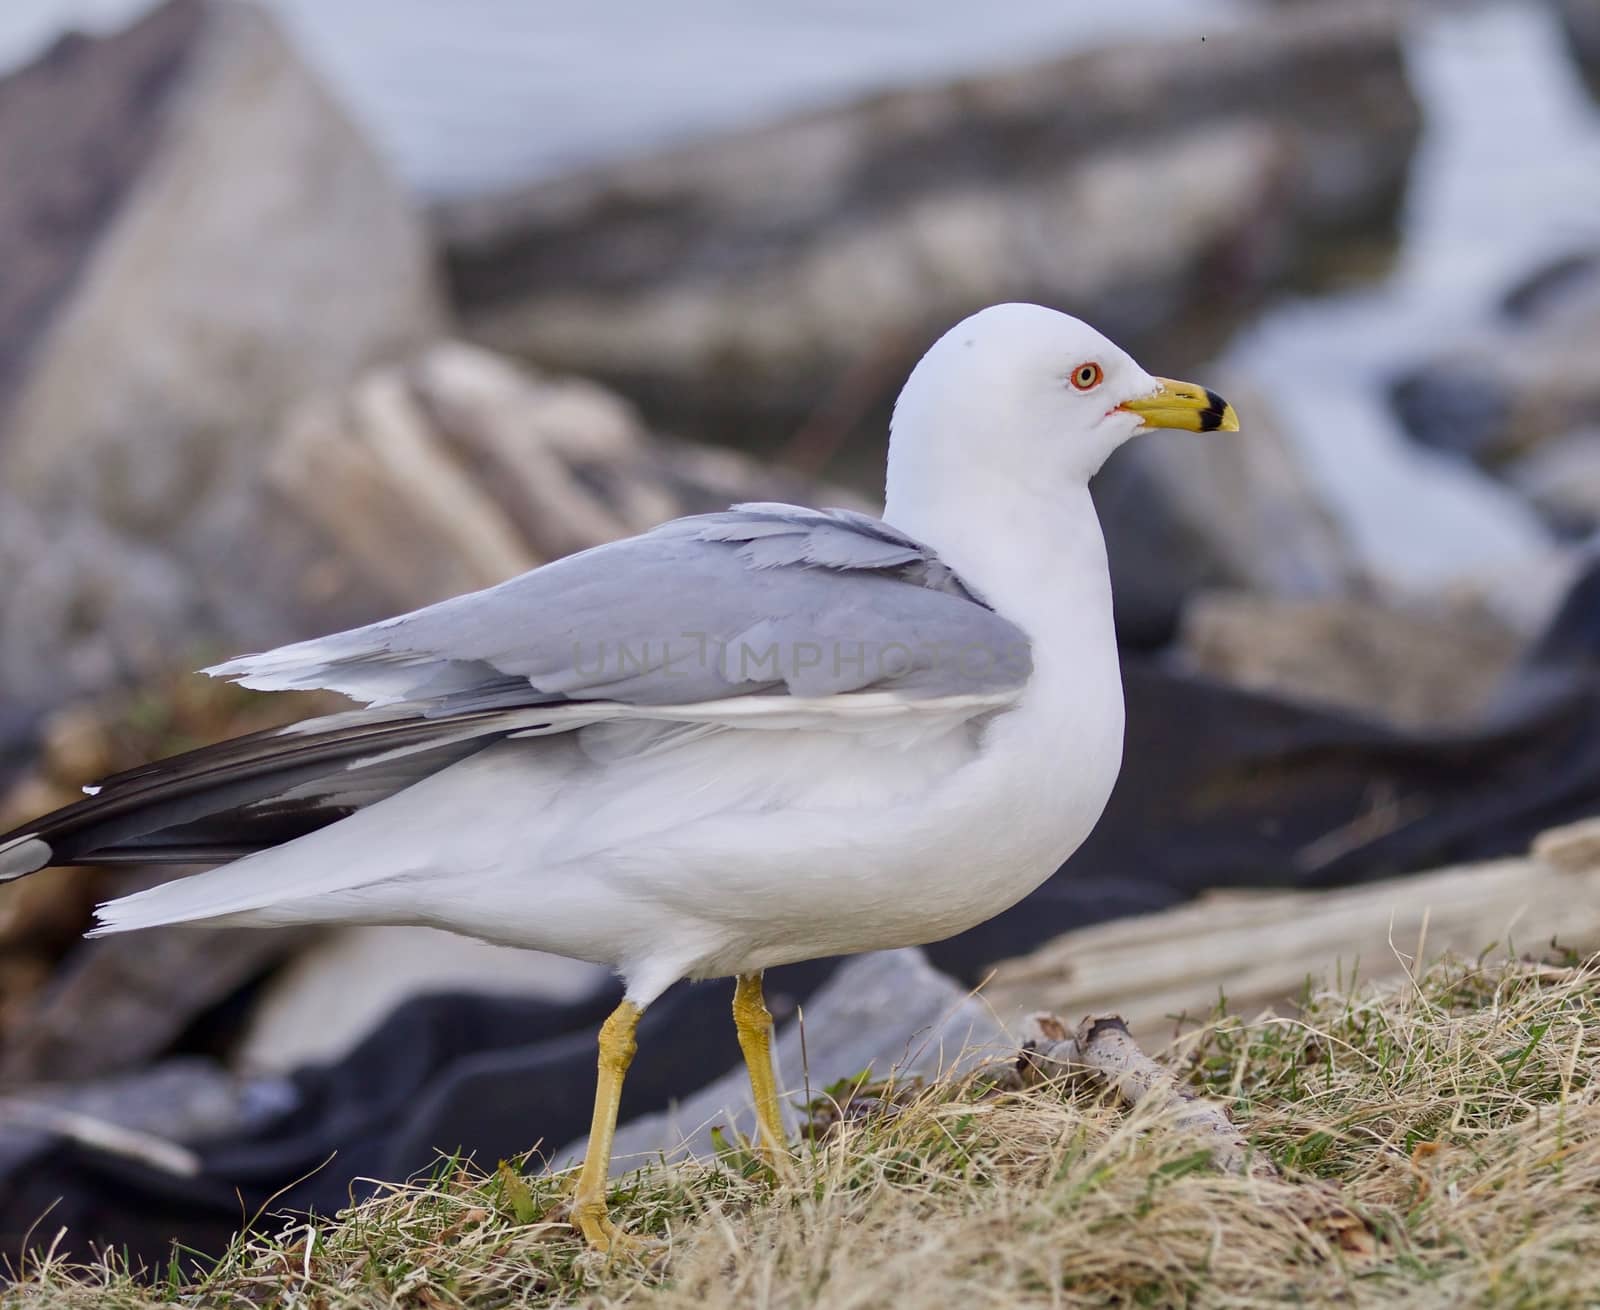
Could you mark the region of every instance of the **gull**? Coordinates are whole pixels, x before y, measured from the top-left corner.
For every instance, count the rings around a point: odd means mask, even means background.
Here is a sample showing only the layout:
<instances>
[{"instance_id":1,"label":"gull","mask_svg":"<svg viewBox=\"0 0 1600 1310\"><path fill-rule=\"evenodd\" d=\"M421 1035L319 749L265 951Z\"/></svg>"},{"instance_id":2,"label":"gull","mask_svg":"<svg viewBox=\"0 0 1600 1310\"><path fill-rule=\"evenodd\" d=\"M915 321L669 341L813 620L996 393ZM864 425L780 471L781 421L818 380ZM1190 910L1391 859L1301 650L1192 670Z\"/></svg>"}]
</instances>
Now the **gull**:
<instances>
[{"instance_id":1,"label":"gull","mask_svg":"<svg viewBox=\"0 0 1600 1310\"><path fill-rule=\"evenodd\" d=\"M601 1027L592 1134L572 1195L571 1219L593 1249L625 1246L605 1196L622 1087L642 1011L677 979L734 977L733 1016L757 1111L759 1146L776 1168L787 1151L761 974L788 962L933 942L973 927L1019 901L1060 867L1096 824L1120 769L1124 714L1106 551L1088 482L1117 446L1150 428L1237 431L1235 412L1209 389L1153 376L1083 321L1034 304L1002 304L977 312L943 334L911 372L891 416L884 517L763 502L684 519L553 562L498 585L371 625L232 660L204 671L254 689L336 691L364 706L222 743L111 777L84 799L0 839L0 881L56 864L150 861L219 865L99 906L96 934L175 923L424 925L611 966L626 994Z\"/></svg>"}]
</instances>

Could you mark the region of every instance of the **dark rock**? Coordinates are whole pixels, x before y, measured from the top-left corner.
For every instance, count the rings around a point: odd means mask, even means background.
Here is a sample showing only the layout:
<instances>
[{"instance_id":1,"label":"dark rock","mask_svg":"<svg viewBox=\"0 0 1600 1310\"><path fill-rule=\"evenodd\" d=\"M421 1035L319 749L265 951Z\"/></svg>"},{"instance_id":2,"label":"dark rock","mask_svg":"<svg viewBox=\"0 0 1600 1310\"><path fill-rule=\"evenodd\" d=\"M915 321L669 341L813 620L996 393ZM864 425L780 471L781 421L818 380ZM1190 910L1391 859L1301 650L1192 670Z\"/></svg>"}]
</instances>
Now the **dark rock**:
<instances>
[{"instance_id":1,"label":"dark rock","mask_svg":"<svg viewBox=\"0 0 1600 1310\"><path fill-rule=\"evenodd\" d=\"M1211 434L1198 441L1191 434L1155 433L1130 443L1115 453L1091 486L1108 546L1119 640L1124 647L1154 649L1172 640L1185 600L1201 590L1232 587L1272 597L1297 598L1340 595L1356 585L1360 571L1354 550L1318 488L1310 479L1266 399L1230 378L1216 381L1245 417L1243 432Z\"/></svg>"},{"instance_id":2,"label":"dark rock","mask_svg":"<svg viewBox=\"0 0 1600 1310\"><path fill-rule=\"evenodd\" d=\"M998 299L1039 299L1076 312L1167 371L1204 356L1264 289L1313 272L1329 245L1388 230L1419 128L1393 20L1375 11L1321 6L1260 19L1209 41L1127 46L942 86L900 91L655 157L442 208L437 215L455 299L472 336L531 360L596 377L625 391L657 423L747 445L823 425L876 435L904 372L930 338L966 313Z\"/></svg>"},{"instance_id":3,"label":"dark rock","mask_svg":"<svg viewBox=\"0 0 1600 1310\"><path fill-rule=\"evenodd\" d=\"M1600 530L1600 424L1573 431L1548 439L1507 465L1503 472L1508 481L1523 493L1560 534L1579 541Z\"/></svg>"},{"instance_id":4,"label":"dark rock","mask_svg":"<svg viewBox=\"0 0 1600 1310\"><path fill-rule=\"evenodd\" d=\"M1533 272L1504 295L1500 317L1445 348L1429 362L1393 382L1391 398L1409 434L1424 445L1459 453L1487 466L1499 466L1549 440L1588 426L1600 426L1600 371L1593 366L1600 353L1600 257L1586 250L1561 258Z\"/></svg>"},{"instance_id":5,"label":"dark rock","mask_svg":"<svg viewBox=\"0 0 1600 1310\"><path fill-rule=\"evenodd\" d=\"M1570 294L1585 294L1596 275L1600 275L1600 254L1593 252L1579 252L1560 257L1537 269L1506 292L1500 301L1500 312L1511 321L1535 324L1557 310Z\"/></svg>"},{"instance_id":6,"label":"dark rock","mask_svg":"<svg viewBox=\"0 0 1600 1310\"><path fill-rule=\"evenodd\" d=\"M1553 0L1567 35L1574 56L1594 95L1600 99L1600 4L1593 0Z\"/></svg>"},{"instance_id":7,"label":"dark rock","mask_svg":"<svg viewBox=\"0 0 1600 1310\"><path fill-rule=\"evenodd\" d=\"M1489 376L1470 363L1434 365L1397 381L1391 389L1392 404L1408 432L1419 444L1480 460L1490 460L1501 451L1511 420L1513 401L1502 379Z\"/></svg>"},{"instance_id":8,"label":"dark rock","mask_svg":"<svg viewBox=\"0 0 1600 1310\"><path fill-rule=\"evenodd\" d=\"M204 1060L189 1058L135 1073L65 1085L38 1085L0 1099L0 1249L13 1258L37 1238L39 1217L49 1215L52 1235L67 1224L66 1244L83 1257L93 1254L82 1235L115 1232L136 1266L163 1265L170 1254L175 1212L187 1216L176 1225L204 1233L209 1249L220 1252L228 1239L228 1222L219 1220L226 1192L204 1176L205 1143L251 1138L298 1110L298 1089L289 1079L239 1078ZM230 1225L235 1231L247 1217L237 1212Z\"/></svg>"},{"instance_id":9,"label":"dark rock","mask_svg":"<svg viewBox=\"0 0 1600 1310\"><path fill-rule=\"evenodd\" d=\"M309 941L307 932L262 933L244 929L185 925L85 942L69 956L50 983L18 1019L0 1057L0 1086L91 1078L140 1067L169 1051L177 1038L206 1013ZM169 871L144 871L138 883L128 882L112 894L171 877Z\"/></svg>"},{"instance_id":10,"label":"dark rock","mask_svg":"<svg viewBox=\"0 0 1600 1310\"><path fill-rule=\"evenodd\" d=\"M1585 553L1582 567L1538 641L1532 647L1525 662L1525 673L1560 679L1576 670L1593 677L1600 677L1600 546L1591 545Z\"/></svg>"}]
</instances>

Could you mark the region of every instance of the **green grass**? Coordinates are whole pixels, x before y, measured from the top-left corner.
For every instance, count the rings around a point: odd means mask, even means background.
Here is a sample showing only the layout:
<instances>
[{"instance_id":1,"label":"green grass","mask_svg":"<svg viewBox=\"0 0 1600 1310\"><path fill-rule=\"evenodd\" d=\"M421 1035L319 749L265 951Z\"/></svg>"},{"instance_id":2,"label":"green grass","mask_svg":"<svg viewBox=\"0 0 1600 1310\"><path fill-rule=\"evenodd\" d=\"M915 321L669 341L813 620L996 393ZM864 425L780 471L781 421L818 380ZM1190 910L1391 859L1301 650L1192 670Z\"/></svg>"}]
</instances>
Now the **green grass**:
<instances>
[{"instance_id":1,"label":"green grass","mask_svg":"<svg viewBox=\"0 0 1600 1310\"><path fill-rule=\"evenodd\" d=\"M1172 1067L1226 1109L1280 1176L1219 1174L1205 1148L1153 1113L1126 1113L1081 1087L1023 1087L1005 1073L921 1089L843 1086L819 1109L793 1178L779 1184L737 1145L712 1163L646 1169L615 1186L612 1212L625 1227L659 1243L642 1258L601 1259L585 1252L562 1220L565 1178L525 1177L508 1166L486 1176L443 1161L431 1178L396 1188L334 1219L272 1223L206 1270L187 1258L135 1278L115 1261L75 1267L40 1253L0 1295L0 1305L36 1307L278 1307L631 1305L652 1307L1113 1306L1572 1306L1600 1304L1600 972L1586 963L1444 962L1402 985L1314 990L1296 1017L1214 1018L1171 1048Z\"/></svg>"}]
</instances>

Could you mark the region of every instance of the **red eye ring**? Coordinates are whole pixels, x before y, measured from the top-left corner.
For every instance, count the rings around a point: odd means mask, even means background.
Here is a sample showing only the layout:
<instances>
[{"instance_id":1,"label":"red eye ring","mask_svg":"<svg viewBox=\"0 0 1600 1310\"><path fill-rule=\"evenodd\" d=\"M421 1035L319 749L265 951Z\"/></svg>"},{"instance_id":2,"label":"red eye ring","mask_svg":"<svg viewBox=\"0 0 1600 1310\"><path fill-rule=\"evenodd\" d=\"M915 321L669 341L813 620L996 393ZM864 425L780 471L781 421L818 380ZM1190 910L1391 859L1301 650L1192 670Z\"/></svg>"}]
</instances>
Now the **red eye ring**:
<instances>
[{"instance_id":1,"label":"red eye ring","mask_svg":"<svg viewBox=\"0 0 1600 1310\"><path fill-rule=\"evenodd\" d=\"M1102 367L1097 362L1089 361L1078 366L1071 375L1072 386L1079 391L1087 391L1091 390L1100 384L1104 376Z\"/></svg>"}]
</instances>

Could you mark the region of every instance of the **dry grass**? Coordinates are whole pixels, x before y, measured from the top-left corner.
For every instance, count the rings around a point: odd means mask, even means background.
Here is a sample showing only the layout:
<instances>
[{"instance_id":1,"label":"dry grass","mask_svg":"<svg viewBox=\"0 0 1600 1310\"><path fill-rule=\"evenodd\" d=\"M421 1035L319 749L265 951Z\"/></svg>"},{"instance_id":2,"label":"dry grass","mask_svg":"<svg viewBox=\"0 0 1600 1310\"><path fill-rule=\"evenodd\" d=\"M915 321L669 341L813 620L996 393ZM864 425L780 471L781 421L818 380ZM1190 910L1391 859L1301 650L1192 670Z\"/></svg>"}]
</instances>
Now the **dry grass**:
<instances>
[{"instance_id":1,"label":"dry grass","mask_svg":"<svg viewBox=\"0 0 1600 1310\"><path fill-rule=\"evenodd\" d=\"M704 1167L647 1170L616 1188L613 1205L629 1227L664 1242L647 1262L586 1256L559 1221L560 1180L472 1176L450 1162L429 1182L397 1189L338 1218L243 1241L206 1275L157 1270L141 1285L111 1264L75 1269L41 1256L0 1299L0 1305L33 1307L270 1306L286 1307L608 1305L691 1308L787 1306L1248 1306L1265 1304L1575 1306L1600 1301L1600 1116L1593 1074L1600 1066L1600 971L1591 963L1444 963L1399 988L1337 988L1312 996L1299 1019L1217 1020L1177 1043L1172 1058L1194 1083L1225 1102L1256 1148L1282 1168L1283 1178L1221 1176L1203 1146L1139 1112L1127 1117L1083 1090L939 1086L835 1120L786 1188L770 1182L737 1150Z\"/></svg>"}]
</instances>

